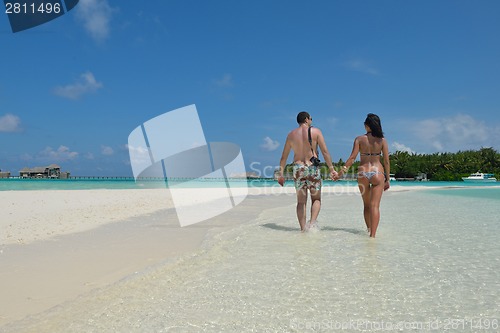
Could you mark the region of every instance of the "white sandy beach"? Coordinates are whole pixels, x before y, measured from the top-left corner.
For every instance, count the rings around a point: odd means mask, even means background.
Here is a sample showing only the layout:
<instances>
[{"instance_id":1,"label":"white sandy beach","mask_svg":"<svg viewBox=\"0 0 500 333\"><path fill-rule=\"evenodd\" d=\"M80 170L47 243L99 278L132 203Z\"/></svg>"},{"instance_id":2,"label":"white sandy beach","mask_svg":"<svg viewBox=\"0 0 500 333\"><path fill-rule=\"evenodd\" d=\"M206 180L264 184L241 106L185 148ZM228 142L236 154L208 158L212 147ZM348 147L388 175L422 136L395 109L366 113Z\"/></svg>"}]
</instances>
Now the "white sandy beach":
<instances>
[{"instance_id":1,"label":"white sandy beach","mask_svg":"<svg viewBox=\"0 0 500 333\"><path fill-rule=\"evenodd\" d=\"M0 251L2 296L0 303L0 332L2 325L42 312L96 289L105 287L133 274L183 254L195 251L206 238L208 232L223 231L254 219L266 208L290 206L292 211L295 204L294 188L271 187L267 188L251 188L247 199L233 210L202 223L182 228L177 221L169 192L163 189L119 190L6 191L0 192ZM358 195L356 186L334 187L324 193L325 196L344 195ZM393 191L406 191L419 188L404 187ZM352 201L355 206L360 204L357 199Z\"/></svg>"},{"instance_id":2,"label":"white sandy beach","mask_svg":"<svg viewBox=\"0 0 500 333\"><path fill-rule=\"evenodd\" d=\"M0 191L0 244L26 244L60 235L88 230L105 224L130 218L149 214L162 209L172 208L172 202L167 191L160 189L152 189L150 190L80 190L70 191L62 190L40 191Z\"/></svg>"},{"instance_id":3,"label":"white sandy beach","mask_svg":"<svg viewBox=\"0 0 500 333\"><path fill-rule=\"evenodd\" d=\"M139 190L69 190L31 191L0 191L0 245L15 244L26 244L62 235L89 230L110 223L146 215L173 207L172 199L168 191L164 189ZM249 188L249 195L256 195L279 196L283 194L294 196L295 192L292 187L281 188L276 183L276 187ZM344 186L340 187L324 187L324 195L358 194L358 188L351 186ZM392 188L391 191L402 191L419 189L423 187L415 186L416 187ZM210 189L197 189L199 191L209 193ZM190 194L190 190L186 190L186 195Z\"/></svg>"},{"instance_id":4,"label":"white sandy beach","mask_svg":"<svg viewBox=\"0 0 500 333\"><path fill-rule=\"evenodd\" d=\"M145 268L197 249L205 238L208 231L219 228L223 230L236 224L234 216L226 214L209 222L182 228L177 221L169 191L162 189L128 190L72 190L0 191L0 253L2 296L0 302L0 327L4 324L48 309L96 288L104 287ZM292 193L293 189L286 188L266 189L253 189L250 194L269 194ZM257 216L259 210L253 206L245 217ZM197 189L198 192L209 194L210 189ZM192 193L190 188L185 195Z\"/></svg>"}]
</instances>

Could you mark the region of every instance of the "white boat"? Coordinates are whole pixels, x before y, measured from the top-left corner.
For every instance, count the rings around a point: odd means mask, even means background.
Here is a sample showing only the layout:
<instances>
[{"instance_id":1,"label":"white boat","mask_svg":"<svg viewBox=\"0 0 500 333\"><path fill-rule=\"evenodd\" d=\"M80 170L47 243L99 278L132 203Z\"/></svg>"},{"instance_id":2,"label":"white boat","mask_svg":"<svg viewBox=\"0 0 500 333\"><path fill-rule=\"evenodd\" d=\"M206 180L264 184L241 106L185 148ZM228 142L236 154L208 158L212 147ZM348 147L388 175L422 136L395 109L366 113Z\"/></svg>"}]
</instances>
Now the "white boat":
<instances>
[{"instance_id":1,"label":"white boat","mask_svg":"<svg viewBox=\"0 0 500 333\"><path fill-rule=\"evenodd\" d=\"M484 173L476 172L467 177L462 177L463 181L472 182L495 182L497 181L493 174Z\"/></svg>"}]
</instances>

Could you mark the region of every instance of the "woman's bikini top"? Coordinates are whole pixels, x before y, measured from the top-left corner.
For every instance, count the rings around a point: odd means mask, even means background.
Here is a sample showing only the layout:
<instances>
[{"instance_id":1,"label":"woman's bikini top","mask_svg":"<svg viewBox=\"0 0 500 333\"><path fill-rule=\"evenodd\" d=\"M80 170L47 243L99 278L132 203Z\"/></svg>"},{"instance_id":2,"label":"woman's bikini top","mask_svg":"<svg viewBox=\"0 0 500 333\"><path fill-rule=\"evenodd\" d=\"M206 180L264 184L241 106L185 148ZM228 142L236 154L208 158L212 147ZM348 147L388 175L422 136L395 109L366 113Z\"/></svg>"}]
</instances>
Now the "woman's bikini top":
<instances>
[{"instance_id":1,"label":"woman's bikini top","mask_svg":"<svg viewBox=\"0 0 500 333\"><path fill-rule=\"evenodd\" d=\"M378 153L360 153L360 156L379 156L383 153L380 152Z\"/></svg>"}]
</instances>

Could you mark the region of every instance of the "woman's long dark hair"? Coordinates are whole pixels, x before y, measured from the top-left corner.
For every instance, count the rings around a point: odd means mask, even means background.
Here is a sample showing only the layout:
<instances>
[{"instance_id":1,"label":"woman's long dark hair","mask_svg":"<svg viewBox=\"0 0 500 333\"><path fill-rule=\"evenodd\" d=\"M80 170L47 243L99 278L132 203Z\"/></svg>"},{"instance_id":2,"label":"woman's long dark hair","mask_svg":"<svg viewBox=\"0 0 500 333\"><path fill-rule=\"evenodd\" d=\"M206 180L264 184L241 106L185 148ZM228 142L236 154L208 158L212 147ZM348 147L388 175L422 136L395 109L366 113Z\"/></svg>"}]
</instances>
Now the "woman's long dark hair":
<instances>
[{"instance_id":1,"label":"woman's long dark hair","mask_svg":"<svg viewBox=\"0 0 500 333\"><path fill-rule=\"evenodd\" d=\"M364 123L366 125L370 128L371 132L374 137L382 138L384 137L384 133L383 133L380 119L376 114L370 113L369 113Z\"/></svg>"}]
</instances>

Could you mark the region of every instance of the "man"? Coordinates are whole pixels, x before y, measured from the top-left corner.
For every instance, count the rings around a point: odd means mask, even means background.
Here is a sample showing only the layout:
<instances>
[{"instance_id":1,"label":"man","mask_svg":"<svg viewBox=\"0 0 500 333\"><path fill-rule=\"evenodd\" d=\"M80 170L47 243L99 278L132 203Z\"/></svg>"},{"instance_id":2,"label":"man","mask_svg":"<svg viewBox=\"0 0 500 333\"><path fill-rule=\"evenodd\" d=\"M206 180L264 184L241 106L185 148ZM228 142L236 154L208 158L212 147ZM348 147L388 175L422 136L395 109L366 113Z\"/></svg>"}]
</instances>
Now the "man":
<instances>
[{"instance_id":1,"label":"man","mask_svg":"<svg viewBox=\"0 0 500 333\"><path fill-rule=\"evenodd\" d=\"M321 188L322 184L319 165L313 165L312 157L318 158L317 151L318 145L329 168L331 178L334 179L338 178L338 173L334 170L331 157L329 153L321 131L317 128L312 128L312 119L308 112L300 112L297 116L297 122L299 126L288 134L284 147L280 162L280 168L278 182L282 187L285 180L283 175L287 159L291 150L294 150L293 167L293 175L297 197L297 205L296 210L299 223L302 232L316 226L316 222L321 206ZM306 209L308 190L309 190L312 202L311 207L311 218L308 226L306 224ZM309 142L308 135L310 129L312 142Z\"/></svg>"}]
</instances>

